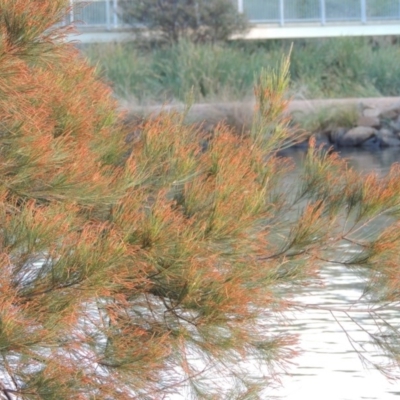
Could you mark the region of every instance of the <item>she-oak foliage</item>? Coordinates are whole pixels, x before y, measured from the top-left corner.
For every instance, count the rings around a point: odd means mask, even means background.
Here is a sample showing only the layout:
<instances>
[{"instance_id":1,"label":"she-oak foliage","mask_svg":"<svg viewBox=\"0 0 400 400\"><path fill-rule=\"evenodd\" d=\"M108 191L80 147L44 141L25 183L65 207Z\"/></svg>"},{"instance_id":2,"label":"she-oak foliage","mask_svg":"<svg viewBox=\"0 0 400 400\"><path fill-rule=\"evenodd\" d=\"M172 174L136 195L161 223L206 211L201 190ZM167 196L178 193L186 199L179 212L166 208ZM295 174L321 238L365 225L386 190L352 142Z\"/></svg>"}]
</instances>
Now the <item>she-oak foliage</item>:
<instances>
[{"instance_id":1,"label":"she-oak foliage","mask_svg":"<svg viewBox=\"0 0 400 400\"><path fill-rule=\"evenodd\" d=\"M197 128L184 125L182 114L164 114L143 123L133 141L126 143L126 134L109 88L99 81L74 47L62 40L65 30L52 28L65 15L66 0L0 0L0 270L0 396L5 399L163 399L170 393L186 391L188 397L216 399L257 398L279 368L293 356L292 337L274 332L275 316L290 306L290 288L315 275L325 260L332 259L332 250L345 243L356 243L361 251L335 260L349 267L365 268L370 282L369 301L399 301L400 229L400 172L396 165L383 180L371 175L361 177L335 156L323 154L311 144L297 187L284 187L292 164L278 155L278 151L294 139L284 114L289 62L283 61L280 72L269 71L262 74L256 89L258 108L251 133L238 137L221 124L205 144ZM245 359L260 363L265 374L258 381L240 366ZM368 235L362 234L373 220L387 218L386 228ZM397 364L396 346L382 340L380 344Z\"/></svg>"}]
</instances>

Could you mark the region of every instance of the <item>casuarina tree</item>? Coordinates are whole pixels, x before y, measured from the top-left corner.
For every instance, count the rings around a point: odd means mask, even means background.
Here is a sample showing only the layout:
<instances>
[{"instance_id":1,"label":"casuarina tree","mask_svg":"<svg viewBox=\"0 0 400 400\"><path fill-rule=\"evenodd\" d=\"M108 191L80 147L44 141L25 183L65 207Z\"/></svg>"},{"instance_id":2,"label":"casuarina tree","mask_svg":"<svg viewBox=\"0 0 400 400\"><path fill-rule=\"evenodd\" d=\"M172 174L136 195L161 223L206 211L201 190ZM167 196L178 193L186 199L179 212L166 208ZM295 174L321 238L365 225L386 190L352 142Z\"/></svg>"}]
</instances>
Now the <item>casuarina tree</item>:
<instances>
[{"instance_id":1,"label":"casuarina tree","mask_svg":"<svg viewBox=\"0 0 400 400\"><path fill-rule=\"evenodd\" d=\"M130 136L108 87L104 85L71 44L64 42L65 28L54 28L65 14L67 0L0 0L0 350L0 396L5 399L163 399L175 392L187 397L229 399L257 398L294 353L291 346L295 338L275 328L280 313L289 307L292 286L305 284L342 243L355 243L359 251L348 254L342 251L338 262L349 268L365 268L371 303L399 301L400 172L397 166L383 180L371 175L361 177L336 156L322 153L312 142L296 186L285 186L286 178L291 172L291 162L279 156L279 151L296 139L285 116L288 61L283 59L279 72L264 71L256 86L257 106L252 130L239 136L221 124L207 137L199 127L184 125L184 115L175 113L163 114L142 122ZM397 363L395 333L381 345ZM381 229L364 236L365 229L376 219L386 219ZM248 371L249 365L260 365L258 377Z\"/></svg>"}]
</instances>

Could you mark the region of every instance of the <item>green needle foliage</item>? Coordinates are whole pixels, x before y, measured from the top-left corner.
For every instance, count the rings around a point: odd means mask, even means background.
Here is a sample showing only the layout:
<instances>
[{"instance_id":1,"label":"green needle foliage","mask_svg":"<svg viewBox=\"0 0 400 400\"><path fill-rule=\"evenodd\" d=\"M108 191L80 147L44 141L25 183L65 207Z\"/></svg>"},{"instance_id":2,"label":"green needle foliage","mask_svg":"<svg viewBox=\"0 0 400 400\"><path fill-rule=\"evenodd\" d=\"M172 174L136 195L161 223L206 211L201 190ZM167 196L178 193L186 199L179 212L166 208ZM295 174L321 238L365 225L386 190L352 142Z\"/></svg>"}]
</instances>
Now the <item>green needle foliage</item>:
<instances>
[{"instance_id":1,"label":"green needle foliage","mask_svg":"<svg viewBox=\"0 0 400 400\"><path fill-rule=\"evenodd\" d=\"M311 279L335 248L347 242L356 243L360 250L356 256L341 251L338 262L349 267L365 268L370 283L369 302L399 301L400 253L400 170L394 166L387 178L361 177L335 156L321 153L312 143L296 186L284 186L293 165L277 155L280 148L295 140L284 113L289 61L284 59L280 71L262 73L256 89L257 114L251 134L238 136L221 124L206 139L196 127L184 125L184 115L163 113L138 125L131 141L125 140L128 134L109 89L101 82L72 45L61 40L65 31L51 28L64 16L67 0L0 0L0 377L0 397L8 399L164 399L176 391L200 399L229 399L262 398L262 390L271 383L278 370L294 356L294 337L274 331L276 316L290 306L290 289ZM381 339L379 345L398 363L398 345L393 334L390 342ZM366 228L375 220L386 218L385 227L366 236ZM249 373L245 361L261 364L259 377Z\"/></svg>"}]
</instances>

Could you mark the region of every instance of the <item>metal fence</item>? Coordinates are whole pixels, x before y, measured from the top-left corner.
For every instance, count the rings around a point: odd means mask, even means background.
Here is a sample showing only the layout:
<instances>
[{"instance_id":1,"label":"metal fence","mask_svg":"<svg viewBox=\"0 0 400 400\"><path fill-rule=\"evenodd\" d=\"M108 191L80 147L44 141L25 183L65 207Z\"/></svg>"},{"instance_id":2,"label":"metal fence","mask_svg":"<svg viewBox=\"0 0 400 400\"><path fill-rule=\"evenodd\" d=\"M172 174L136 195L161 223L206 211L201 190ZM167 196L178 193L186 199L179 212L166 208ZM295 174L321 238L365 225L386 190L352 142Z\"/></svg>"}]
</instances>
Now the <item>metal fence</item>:
<instances>
[{"instance_id":1,"label":"metal fence","mask_svg":"<svg viewBox=\"0 0 400 400\"><path fill-rule=\"evenodd\" d=\"M363 23L392 20L400 20L400 0L238 0L238 6L240 10L246 13L251 21L257 23L277 23L283 26L288 23L309 23L316 22L324 25L331 22L358 22Z\"/></svg>"},{"instance_id":2,"label":"metal fence","mask_svg":"<svg viewBox=\"0 0 400 400\"><path fill-rule=\"evenodd\" d=\"M289 24L318 23L324 25L331 23L338 23L357 22L365 24L371 22L400 20L400 0L235 0L239 11L244 12L252 23L268 23L283 25ZM76 26L92 28L97 27L111 30L125 27L120 16L122 11L118 6L118 0L88 0L84 1L70 0L71 8L66 18L65 23L75 22Z\"/></svg>"}]
</instances>

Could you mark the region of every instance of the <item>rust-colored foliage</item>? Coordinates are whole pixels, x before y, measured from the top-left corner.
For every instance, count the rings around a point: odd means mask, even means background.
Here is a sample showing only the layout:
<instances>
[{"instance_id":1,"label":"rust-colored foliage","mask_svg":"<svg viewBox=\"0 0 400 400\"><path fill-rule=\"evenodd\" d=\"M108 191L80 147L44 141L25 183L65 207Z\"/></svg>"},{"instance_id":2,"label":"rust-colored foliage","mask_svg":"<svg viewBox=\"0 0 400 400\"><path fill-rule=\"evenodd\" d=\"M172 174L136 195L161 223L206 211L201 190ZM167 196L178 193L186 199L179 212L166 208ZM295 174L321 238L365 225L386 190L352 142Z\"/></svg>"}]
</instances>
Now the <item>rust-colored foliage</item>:
<instances>
[{"instance_id":1,"label":"rust-colored foliage","mask_svg":"<svg viewBox=\"0 0 400 400\"><path fill-rule=\"evenodd\" d=\"M126 134L109 88L99 81L72 45L61 40L65 30L51 28L65 15L66 0L0 0L0 177L0 350L0 391L5 399L111 399L161 398L185 387L200 398L253 398L273 378L276 364L283 365L294 354L290 347L294 338L273 332L274 316L291 304L279 289L313 276L334 247L349 240L361 248L356 257L345 255L339 262L351 266L367 266L371 272L371 282L380 285L375 294L394 301L398 300L399 209L400 199L398 167L383 181L372 175L362 179L336 157L321 153L312 142L297 186L287 188L284 181L291 168L290 161L278 157L277 151L294 140L285 115L288 62L284 61L281 72L264 72L256 89L258 100L257 116L250 135L237 136L220 124L204 146L197 128L185 125L180 114L164 114L144 122L132 146L125 143ZM237 369L245 358L258 359L269 373L258 382ZM376 218L390 217L387 230L365 237L364 228ZM215 379L205 385L201 381L208 370L227 379L221 387ZM235 393L231 392L228 383L234 382Z\"/></svg>"}]
</instances>

